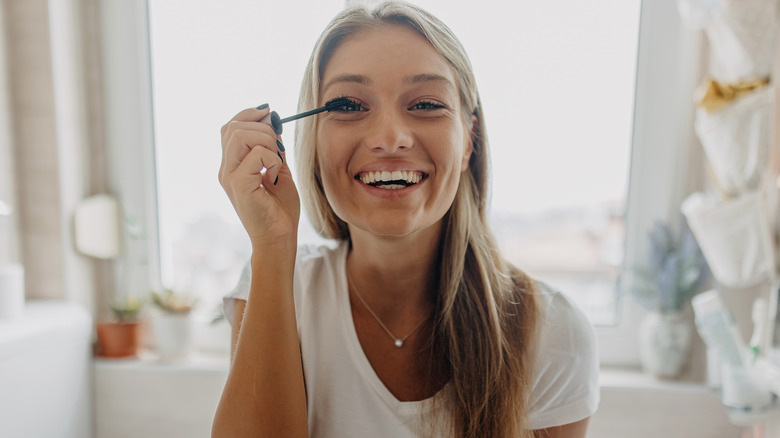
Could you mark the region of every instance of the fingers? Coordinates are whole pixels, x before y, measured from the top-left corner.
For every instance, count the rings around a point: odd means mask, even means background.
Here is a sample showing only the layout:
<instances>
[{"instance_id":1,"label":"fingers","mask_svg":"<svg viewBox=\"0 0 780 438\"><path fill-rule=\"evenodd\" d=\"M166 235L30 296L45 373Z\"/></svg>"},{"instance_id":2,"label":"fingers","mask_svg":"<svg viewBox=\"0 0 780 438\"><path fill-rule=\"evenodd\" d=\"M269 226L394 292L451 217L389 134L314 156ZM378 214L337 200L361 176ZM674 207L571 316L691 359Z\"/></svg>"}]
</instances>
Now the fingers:
<instances>
[{"instance_id":1,"label":"fingers","mask_svg":"<svg viewBox=\"0 0 780 438\"><path fill-rule=\"evenodd\" d=\"M240 112L229 122L221 128L223 156L219 171L220 181L228 173L233 172L255 146L260 146L275 153L282 162L284 161L283 155L284 147L279 138L271 126L265 123L257 123L258 119L267 118L271 112L267 107L261 110L254 108L247 109Z\"/></svg>"},{"instance_id":2,"label":"fingers","mask_svg":"<svg viewBox=\"0 0 780 438\"><path fill-rule=\"evenodd\" d=\"M224 135L226 129L230 122L237 121L250 122L254 122L258 121L263 118L271 112L269 107L267 105L261 109L257 109L264 106L261 106L257 108L249 108L241 111L234 116L227 124L222 127L222 134Z\"/></svg>"},{"instance_id":3,"label":"fingers","mask_svg":"<svg viewBox=\"0 0 780 438\"><path fill-rule=\"evenodd\" d=\"M223 172L220 176L220 182L229 193L231 200L242 193L251 193L257 190L262 186L271 192L278 183L278 177L283 173L289 176L289 170L283 172L286 168L280 153L271 151L264 147L254 146L234 170L229 172Z\"/></svg>"},{"instance_id":4,"label":"fingers","mask_svg":"<svg viewBox=\"0 0 780 438\"><path fill-rule=\"evenodd\" d=\"M231 122L226 132L223 142L223 171L232 172L252 149L257 146L262 147L274 153L279 150L276 136L270 128L265 125L255 122Z\"/></svg>"},{"instance_id":5,"label":"fingers","mask_svg":"<svg viewBox=\"0 0 780 438\"><path fill-rule=\"evenodd\" d=\"M221 136L223 151L228 142L227 141L234 131L241 129L247 129L265 132L274 137L277 136L272 127L266 123L257 123L260 119L269 118L270 110L266 105L264 109L251 108L243 110L234 116L229 122L222 126L221 131Z\"/></svg>"}]
</instances>

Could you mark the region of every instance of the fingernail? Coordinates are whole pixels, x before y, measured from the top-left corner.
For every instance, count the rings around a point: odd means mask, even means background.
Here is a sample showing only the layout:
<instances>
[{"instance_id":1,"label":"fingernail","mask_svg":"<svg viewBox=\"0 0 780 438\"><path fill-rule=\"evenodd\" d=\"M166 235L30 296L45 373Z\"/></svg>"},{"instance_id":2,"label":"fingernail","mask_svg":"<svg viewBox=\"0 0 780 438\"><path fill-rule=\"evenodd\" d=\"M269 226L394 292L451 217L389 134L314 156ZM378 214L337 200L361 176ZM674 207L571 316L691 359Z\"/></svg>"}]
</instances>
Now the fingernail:
<instances>
[{"instance_id":1,"label":"fingernail","mask_svg":"<svg viewBox=\"0 0 780 438\"><path fill-rule=\"evenodd\" d=\"M271 123L274 130L277 135L281 135L283 131L283 129L280 116L274 111L272 112L271 113Z\"/></svg>"},{"instance_id":2,"label":"fingernail","mask_svg":"<svg viewBox=\"0 0 780 438\"><path fill-rule=\"evenodd\" d=\"M284 162L284 160L280 152L277 151L277 155L278 155L282 162L283 164Z\"/></svg>"},{"instance_id":3,"label":"fingernail","mask_svg":"<svg viewBox=\"0 0 780 438\"><path fill-rule=\"evenodd\" d=\"M257 110L262 110L268 108L269 104L267 102L256 107Z\"/></svg>"},{"instance_id":4,"label":"fingernail","mask_svg":"<svg viewBox=\"0 0 780 438\"><path fill-rule=\"evenodd\" d=\"M278 179L278 175L275 179L274 183L273 183L275 187L277 185Z\"/></svg>"},{"instance_id":5,"label":"fingernail","mask_svg":"<svg viewBox=\"0 0 780 438\"><path fill-rule=\"evenodd\" d=\"M278 139L276 141L278 147L281 152L285 152L285 148L282 142Z\"/></svg>"}]
</instances>

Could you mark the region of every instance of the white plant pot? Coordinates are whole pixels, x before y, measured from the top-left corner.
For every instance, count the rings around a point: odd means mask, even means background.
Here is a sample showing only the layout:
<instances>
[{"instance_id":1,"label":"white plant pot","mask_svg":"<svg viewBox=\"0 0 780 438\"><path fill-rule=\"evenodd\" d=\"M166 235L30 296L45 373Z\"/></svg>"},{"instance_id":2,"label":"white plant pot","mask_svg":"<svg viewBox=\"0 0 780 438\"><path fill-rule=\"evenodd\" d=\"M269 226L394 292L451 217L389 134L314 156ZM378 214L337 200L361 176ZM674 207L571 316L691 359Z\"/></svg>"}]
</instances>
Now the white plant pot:
<instances>
[{"instance_id":1,"label":"white plant pot","mask_svg":"<svg viewBox=\"0 0 780 438\"><path fill-rule=\"evenodd\" d=\"M168 359L185 358L191 354L193 347L193 320L191 312L177 313L162 311L157 311L152 318L152 326L157 350L161 358Z\"/></svg>"},{"instance_id":2,"label":"white plant pot","mask_svg":"<svg viewBox=\"0 0 780 438\"><path fill-rule=\"evenodd\" d=\"M665 314L649 313L642 322L639 329L639 345L640 361L645 372L661 378L676 378L687 360L691 344L692 329L689 323L681 313L669 313Z\"/></svg>"}]
</instances>

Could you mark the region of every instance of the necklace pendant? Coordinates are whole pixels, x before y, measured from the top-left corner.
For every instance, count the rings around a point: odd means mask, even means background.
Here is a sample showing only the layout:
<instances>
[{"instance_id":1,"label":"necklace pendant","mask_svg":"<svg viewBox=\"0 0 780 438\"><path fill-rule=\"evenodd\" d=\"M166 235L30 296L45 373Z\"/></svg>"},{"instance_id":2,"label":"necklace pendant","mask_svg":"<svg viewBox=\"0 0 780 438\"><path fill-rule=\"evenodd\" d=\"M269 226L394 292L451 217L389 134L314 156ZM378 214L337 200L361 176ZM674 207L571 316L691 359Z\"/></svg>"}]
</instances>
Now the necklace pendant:
<instances>
[{"instance_id":1,"label":"necklace pendant","mask_svg":"<svg viewBox=\"0 0 780 438\"><path fill-rule=\"evenodd\" d=\"M395 346L399 348L400 348L404 345L404 341L400 339L396 339L395 342Z\"/></svg>"}]
</instances>

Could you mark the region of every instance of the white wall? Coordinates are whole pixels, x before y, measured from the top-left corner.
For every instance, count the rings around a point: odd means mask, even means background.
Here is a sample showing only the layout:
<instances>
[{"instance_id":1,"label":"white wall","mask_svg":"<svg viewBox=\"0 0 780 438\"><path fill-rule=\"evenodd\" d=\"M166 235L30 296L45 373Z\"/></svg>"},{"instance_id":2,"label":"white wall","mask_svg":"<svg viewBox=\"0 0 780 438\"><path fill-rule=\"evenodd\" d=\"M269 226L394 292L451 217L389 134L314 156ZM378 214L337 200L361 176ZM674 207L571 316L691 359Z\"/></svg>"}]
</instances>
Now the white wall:
<instances>
[{"instance_id":1,"label":"white wall","mask_svg":"<svg viewBox=\"0 0 780 438\"><path fill-rule=\"evenodd\" d=\"M106 283L98 274L100 263L77 254L72 243L72 213L74 205L83 197L101 191L102 155L99 151L100 115L94 108L100 90L99 77L94 72L97 38L89 38L97 26L97 19L89 20L96 4L93 0L28 0L0 2L0 15L3 46L0 53L0 199L16 199L11 255L1 257L11 257L25 265L26 299L63 299L79 303L95 314L97 289ZM0 252L6 245L0 240Z\"/></svg>"}]
</instances>

